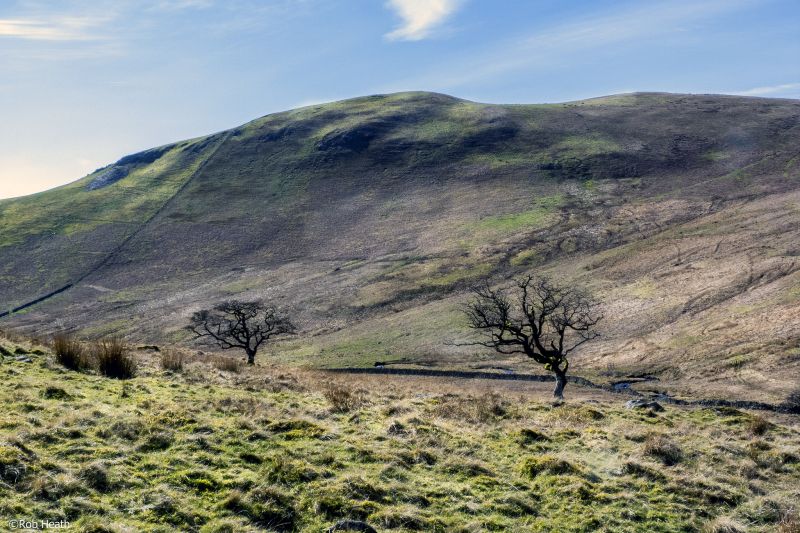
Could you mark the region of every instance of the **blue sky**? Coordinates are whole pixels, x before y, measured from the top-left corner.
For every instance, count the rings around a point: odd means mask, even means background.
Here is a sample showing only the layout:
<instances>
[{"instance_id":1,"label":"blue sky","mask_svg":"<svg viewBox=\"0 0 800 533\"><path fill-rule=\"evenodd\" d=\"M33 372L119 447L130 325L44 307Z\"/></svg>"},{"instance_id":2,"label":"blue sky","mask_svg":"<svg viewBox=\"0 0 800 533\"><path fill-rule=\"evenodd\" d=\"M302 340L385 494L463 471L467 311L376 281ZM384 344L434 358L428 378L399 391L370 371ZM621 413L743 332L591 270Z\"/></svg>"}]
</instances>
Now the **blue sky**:
<instances>
[{"instance_id":1,"label":"blue sky","mask_svg":"<svg viewBox=\"0 0 800 533\"><path fill-rule=\"evenodd\" d=\"M794 0L647 0L635 1L497 0L0 0L0 199L42 190L73 180L128 153L232 127L268 113L319 102L369 94L409 90L432 90L478 101L502 103L556 102L630 91L656 91L742 94L755 96L800 98L800 2Z\"/></svg>"}]
</instances>

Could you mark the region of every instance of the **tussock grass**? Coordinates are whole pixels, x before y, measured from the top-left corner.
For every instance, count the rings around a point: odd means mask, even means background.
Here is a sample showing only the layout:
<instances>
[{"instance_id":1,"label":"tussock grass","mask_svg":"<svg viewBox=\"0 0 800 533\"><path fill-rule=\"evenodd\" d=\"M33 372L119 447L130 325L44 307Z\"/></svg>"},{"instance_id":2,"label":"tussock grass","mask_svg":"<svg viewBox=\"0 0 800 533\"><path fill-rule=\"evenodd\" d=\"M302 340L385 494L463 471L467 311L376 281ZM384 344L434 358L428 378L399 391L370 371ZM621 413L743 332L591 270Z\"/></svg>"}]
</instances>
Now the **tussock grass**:
<instances>
[{"instance_id":1,"label":"tussock grass","mask_svg":"<svg viewBox=\"0 0 800 533\"><path fill-rule=\"evenodd\" d=\"M650 434L644 443L643 452L646 455L657 459L667 466L672 466L679 463L683 458L683 452L679 446L671 439L668 436L660 434Z\"/></svg>"},{"instance_id":2,"label":"tussock grass","mask_svg":"<svg viewBox=\"0 0 800 533\"><path fill-rule=\"evenodd\" d=\"M88 370L92 365L92 361L83 344L70 335L64 333L56 335L53 339L52 346L55 356L57 362L66 368L71 370L82 371Z\"/></svg>"},{"instance_id":3,"label":"tussock grass","mask_svg":"<svg viewBox=\"0 0 800 533\"><path fill-rule=\"evenodd\" d=\"M487 392L478 396L448 395L442 396L431 411L435 416L477 423L486 423L506 416L509 412L509 403L505 398L494 392Z\"/></svg>"},{"instance_id":4,"label":"tussock grass","mask_svg":"<svg viewBox=\"0 0 800 533\"><path fill-rule=\"evenodd\" d=\"M783 512L777 528L778 533L800 533L800 511L798 511L797 507L793 507Z\"/></svg>"},{"instance_id":5,"label":"tussock grass","mask_svg":"<svg viewBox=\"0 0 800 533\"><path fill-rule=\"evenodd\" d=\"M130 352L122 340L116 337L100 340L94 347L94 356L96 361L97 369L101 374L107 377L117 379L130 379L136 376L138 366L135 358Z\"/></svg>"},{"instance_id":6,"label":"tussock grass","mask_svg":"<svg viewBox=\"0 0 800 533\"><path fill-rule=\"evenodd\" d=\"M0 377L19 386L0 389L0 515L12 515L21 508L48 516L67 516L77 530L184 531L324 531L340 520L363 520L380 531L734 531L740 524L755 532L796 531L795 503L799 498L798 421L787 415L760 415L768 426L763 435L754 435L753 425L765 426L750 413L670 408L652 418L623 408L617 396L582 402L576 390L566 405L554 408L549 403L549 385L538 398L460 381L379 377L353 382L346 376L250 366L239 373L222 372L200 361L185 362L183 372L163 373L161 354L140 354L137 377L125 381L125 396L118 381L89 373L67 373L44 360L0 365ZM325 392L338 389L370 399L343 412L335 410ZM663 466L678 446L681 458L668 468ZM740 474L745 466L758 474L750 479Z\"/></svg>"},{"instance_id":7,"label":"tussock grass","mask_svg":"<svg viewBox=\"0 0 800 533\"><path fill-rule=\"evenodd\" d=\"M720 517L704 528L704 533L747 533L747 527L740 522L728 517Z\"/></svg>"},{"instance_id":8,"label":"tussock grass","mask_svg":"<svg viewBox=\"0 0 800 533\"><path fill-rule=\"evenodd\" d=\"M769 431L773 427L771 423L766 420L761 416L756 415L752 417L748 425L748 429L751 434L755 436L759 436L763 435Z\"/></svg>"},{"instance_id":9,"label":"tussock grass","mask_svg":"<svg viewBox=\"0 0 800 533\"><path fill-rule=\"evenodd\" d=\"M331 406L331 411L337 413L346 413L357 409L366 403L366 398L365 391L348 386L342 383L327 385L322 393Z\"/></svg>"},{"instance_id":10,"label":"tussock grass","mask_svg":"<svg viewBox=\"0 0 800 533\"><path fill-rule=\"evenodd\" d=\"M186 362L186 356L178 350L172 349L167 349L162 352L160 358L160 363L163 370L175 372L179 372L183 371L185 360Z\"/></svg>"},{"instance_id":11,"label":"tussock grass","mask_svg":"<svg viewBox=\"0 0 800 533\"><path fill-rule=\"evenodd\" d=\"M223 356L216 356L211 359L212 366L217 369L223 371L223 372L238 373L242 370L243 364L239 359L233 357Z\"/></svg>"}]
</instances>

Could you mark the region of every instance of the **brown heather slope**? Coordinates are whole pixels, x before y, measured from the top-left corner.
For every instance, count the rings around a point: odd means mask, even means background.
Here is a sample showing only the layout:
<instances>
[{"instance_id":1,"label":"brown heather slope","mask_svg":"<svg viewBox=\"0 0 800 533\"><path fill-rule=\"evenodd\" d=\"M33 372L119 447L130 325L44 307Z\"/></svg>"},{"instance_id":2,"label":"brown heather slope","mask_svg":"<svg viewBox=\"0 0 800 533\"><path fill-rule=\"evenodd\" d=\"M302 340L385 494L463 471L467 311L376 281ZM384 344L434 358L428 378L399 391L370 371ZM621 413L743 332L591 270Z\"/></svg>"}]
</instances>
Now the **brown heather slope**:
<instances>
[{"instance_id":1,"label":"brown heather slope","mask_svg":"<svg viewBox=\"0 0 800 533\"><path fill-rule=\"evenodd\" d=\"M4 320L9 325L37 335L68 327L89 336L120 333L141 341L164 343L188 341L182 329L190 312L228 297L265 297L292 311L306 334L275 347L275 355L287 361L315 366L371 365L375 360L401 360L411 364L466 368L505 366L530 371L530 364L450 345L466 337L459 306L469 285L488 277L498 283L519 273L538 272L587 285L604 301L603 339L575 354L574 371L594 378L644 373L660 377L657 388L680 393L779 401L798 383L800 367L800 101L717 96L631 94L556 105L509 106L478 104L428 92L359 98L271 115L230 131L132 156L62 189L0 204L0 307L11 308L72 283L71 289Z\"/></svg>"}]
</instances>

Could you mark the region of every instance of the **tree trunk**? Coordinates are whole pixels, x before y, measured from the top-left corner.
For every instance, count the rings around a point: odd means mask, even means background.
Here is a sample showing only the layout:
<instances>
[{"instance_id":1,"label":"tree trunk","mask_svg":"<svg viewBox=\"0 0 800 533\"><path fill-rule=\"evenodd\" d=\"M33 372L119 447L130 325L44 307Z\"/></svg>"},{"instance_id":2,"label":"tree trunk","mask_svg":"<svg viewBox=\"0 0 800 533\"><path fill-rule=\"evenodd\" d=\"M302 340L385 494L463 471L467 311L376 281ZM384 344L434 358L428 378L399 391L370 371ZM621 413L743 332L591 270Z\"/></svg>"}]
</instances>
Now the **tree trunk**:
<instances>
[{"instance_id":1,"label":"tree trunk","mask_svg":"<svg viewBox=\"0 0 800 533\"><path fill-rule=\"evenodd\" d=\"M250 365L254 365L255 361L256 352L248 350L247 353L247 364Z\"/></svg>"},{"instance_id":2,"label":"tree trunk","mask_svg":"<svg viewBox=\"0 0 800 533\"><path fill-rule=\"evenodd\" d=\"M556 385L553 393L554 399L558 402L563 402L564 398L563 396L563 392L567 382L565 372L556 372Z\"/></svg>"}]
</instances>

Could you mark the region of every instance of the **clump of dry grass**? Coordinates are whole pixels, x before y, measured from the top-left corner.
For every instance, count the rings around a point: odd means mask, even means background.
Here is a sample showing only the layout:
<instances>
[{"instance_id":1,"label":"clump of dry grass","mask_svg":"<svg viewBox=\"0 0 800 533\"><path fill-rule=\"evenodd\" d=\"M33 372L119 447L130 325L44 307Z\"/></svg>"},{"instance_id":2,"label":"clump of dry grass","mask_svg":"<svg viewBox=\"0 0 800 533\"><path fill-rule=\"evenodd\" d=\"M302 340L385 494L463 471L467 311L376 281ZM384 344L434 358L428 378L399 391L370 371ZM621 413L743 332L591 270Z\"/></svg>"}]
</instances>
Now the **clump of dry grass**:
<instances>
[{"instance_id":1,"label":"clump of dry grass","mask_svg":"<svg viewBox=\"0 0 800 533\"><path fill-rule=\"evenodd\" d=\"M134 357L131 355L123 341L117 337L106 338L96 344L94 349L97 366L97 370L104 376L116 379L129 379L135 377L138 369L138 364Z\"/></svg>"},{"instance_id":2,"label":"clump of dry grass","mask_svg":"<svg viewBox=\"0 0 800 533\"><path fill-rule=\"evenodd\" d=\"M366 403L366 398L365 391L360 389L356 390L340 383L328 384L323 390L323 395L330 404L332 412L341 413L349 412L359 408Z\"/></svg>"},{"instance_id":3,"label":"clump of dry grass","mask_svg":"<svg viewBox=\"0 0 800 533\"><path fill-rule=\"evenodd\" d=\"M487 423L507 415L509 406L505 398L494 392L490 392L477 396L464 396L448 394L441 397L433 410L434 415L445 418Z\"/></svg>"},{"instance_id":4,"label":"clump of dry grass","mask_svg":"<svg viewBox=\"0 0 800 533\"><path fill-rule=\"evenodd\" d=\"M646 439L644 443L643 450L644 454L655 458L661 461L665 466L671 466L680 462L683 458L683 453L680 447L666 435L660 434L650 434Z\"/></svg>"},{"instance_id":5,"label":"clump of dry grass","mask_svg":"<svg viewBox=\"0 0 800 533\"><path fill-rule=\"evenodd\" d=\"M777 533L800 533L800 514L796 508L790 508L784 512L778 525Z\"/></svg>"},{"instance_id":6,"label":"clump of dry grass","mask_svg":"<svg viewBox=\"0 0 800 533\"><path fill-rule=\"evenodd\" d=\"M705 533L744 533L748 530L745 526L729 517L718 517L704 528Z\"/></svg>"},{"instance_id":7,"label":"clump of dry grass","mask_svg":"<svg viewBox=\"0 0 800 533\"><path fill-rule=\"evenodd\" d=\"M76 477L69 473L63 472L53 474L44 474L38 477L31 482L31 491L37 499L53 501L58 501L62 499L66 496L80 491L81 483Z\"/></svg>"},{"instance_id":8,"label":"clump of dry grass","mask_svg":"<svg viewBox=\"0 0 800 533\"><path fill-rule=\"evenodd\" d=\"M548 424L572 429L596 423L604 418L603 413L587 405L571 404L562 404L555 406L546 413L544 419Z\"/></svg>"},{"instance_id":9,"label":"clump of dry grass","mask_svg":"<svg viewBox=\"0 0 800 533\"><path fill-rule=\"evenodd\" d=\"M242 364L240 360L236 358L232 357L224 356L217 356L212 359L212 365L217 369L226 372L237 373L241 372L242 368Z\"/></svg>"},{"instance_id":10,"label":"clump of dry grass","mask_svg":"<svg viewBox=\"0 0 800 533\"><path fill-rule=\"evenodd\" d=\"M79 474L80 479L90 487L100 492L107 492L111 486L107 464L101 461L97 461L86 466Z\"/></svg>"},{"instance_id":11,"label":"clump of dry grass","mask_svg":"<svg viewBox=\"0 0 800 533\"><path fill-rule=\"evenodd\" d=\"M184 364L186 359L183 353L173 349L168 349L161 352L160 361L161 368L166 371L179 372L183 371Z\"/></svg>"},{"instance_id":12,"label":"clump of dry grass","mask_svg":"<svg viewBox=\"0 0 800 533\"><path fill-rule=\"evenodd\" d=\"M533 478L542 473L547 473L553 475L565 475L579 472L580 469L565 459L546 454L540 456L528 457L522 463L521 469L524 475L530 478Z\"/></svg>"},{"instance_id":13,"label":"clump of dry grass","mask_svg":"<svg viewBox=\"0 0 800 533\"><path fill-rule=\"evenodd\" d=\"M761 416L756 415L750 419L747 427L748 431L751 435L758 436L764 435L772 426L772 424Z\"/></svg>"},{"instance_id":14,"label":"clump of dry grass","mask_svg":"<svg viewBox=\"0 0 800 533\"><path fill-rule=\"evenodd\" d=\"M55 356L57 362L66 368L77 371L83 371L91 368L91 360L84 347L80 342L70 335L62 333L57 335L53 339L52 346Z\"/></svg>"}]
</instances>

